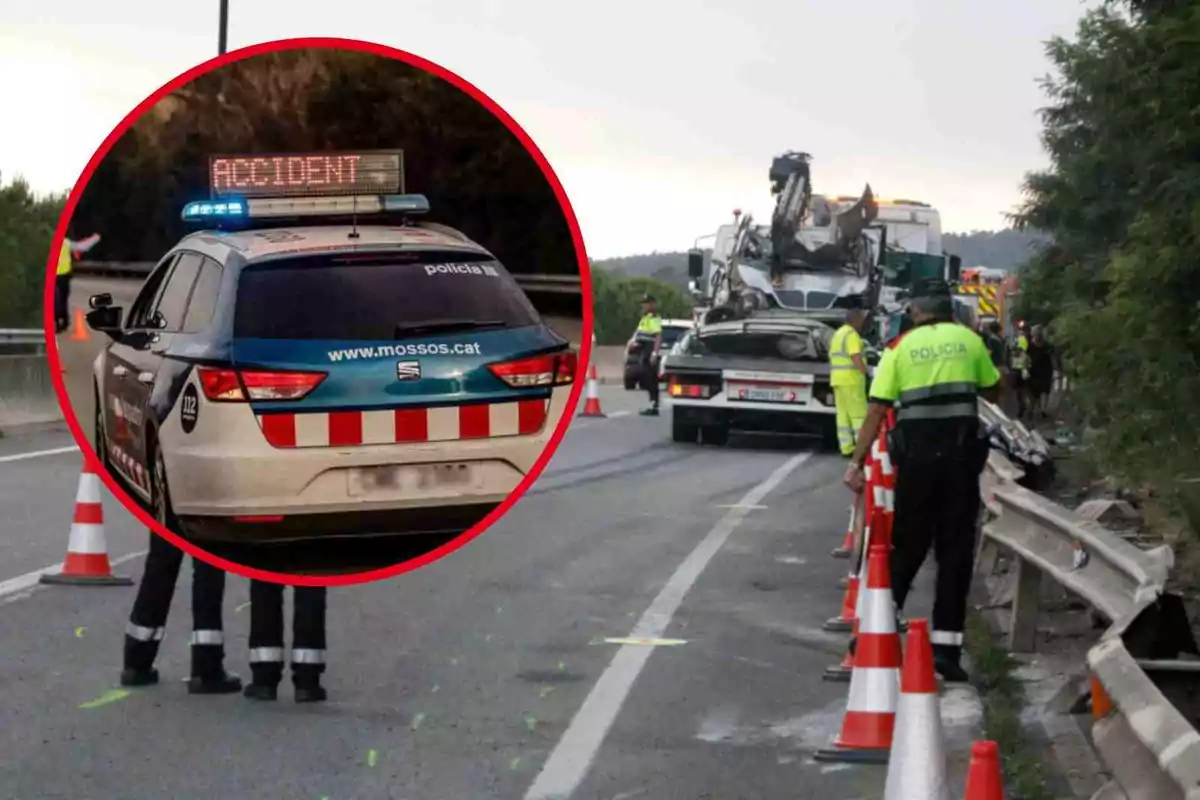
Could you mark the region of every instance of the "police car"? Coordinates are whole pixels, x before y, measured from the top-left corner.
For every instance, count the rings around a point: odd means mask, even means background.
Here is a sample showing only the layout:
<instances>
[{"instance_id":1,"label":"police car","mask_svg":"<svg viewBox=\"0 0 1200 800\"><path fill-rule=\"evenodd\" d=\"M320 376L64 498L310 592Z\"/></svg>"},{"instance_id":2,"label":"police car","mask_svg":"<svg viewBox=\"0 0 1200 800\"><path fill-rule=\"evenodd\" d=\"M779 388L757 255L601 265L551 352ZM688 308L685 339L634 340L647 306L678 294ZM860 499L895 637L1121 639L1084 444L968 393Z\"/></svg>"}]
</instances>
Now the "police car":
<instances>
[{"instance_id":1,"label":"police car","mask_svg":"<svg viewBox=\"0 0 1200 800\"><path fill-rule=\"evenodd\" d=\"M252 542L403 533L459 533L481 520L511 493L536 463L566 407L579 364L569 342L546 326L516 281L488 250L456 230L416 219L430 209L425 196L403 194L402 153L214 157L210 163L212 199L186 204L182 218L203 228L185 237L159 261L126 314L107 293L91 297L88 324L111 339L94 363L95 449L107 468L152 508L159 522L191 539Z\"/></svg>"}]
</instances>

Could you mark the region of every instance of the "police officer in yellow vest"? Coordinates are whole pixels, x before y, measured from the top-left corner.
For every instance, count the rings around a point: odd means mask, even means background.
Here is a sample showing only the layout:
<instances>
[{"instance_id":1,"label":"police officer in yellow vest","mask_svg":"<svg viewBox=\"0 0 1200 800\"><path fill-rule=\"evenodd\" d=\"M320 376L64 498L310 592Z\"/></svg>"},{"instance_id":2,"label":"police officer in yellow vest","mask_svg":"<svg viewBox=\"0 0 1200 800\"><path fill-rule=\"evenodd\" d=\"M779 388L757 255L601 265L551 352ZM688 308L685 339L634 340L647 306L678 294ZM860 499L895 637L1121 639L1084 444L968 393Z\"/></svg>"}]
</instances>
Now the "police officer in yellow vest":
<instances>
[{"instance_id":1,"label":"police officer in yellow vest","mask_svg":"<svg viewBox=\"0 0 1200 800\"><path fill-rule=\"evenodd\" d=\"M867 382L868 370L863 355L862 329L867 317L865 310L857 308L847 312L844 324L834 333L829 346L831 375L830 382L834 393L838 444L842 454L847 457L852 455L861 428L867 412Z\"/></svg>"},{"instance_id":2,"label":"police officer in yellow vest","mask_svg":"<svg viewBox=\"0 0 1200 800\"><path fill-rule=\"evenodd\" d=\"M79 242L75 242L66 237L63 238L58 257L56 273L55 296L55 307L56 331L60 333L64 331L69 327L70 321L69 300L71 279L73 272L73 258L87 251L99 241L100 236L95 234Z\"/></svg>"},{"instance_id":3,"label":"police officer in yellow vest","mask_svg":"<svg viewBox=\"0 0 1200 800\"><path fill-rule=\"evenodd\" d=\"M662 320L656 310L656 299L647 293L642 300L642 315L635 333L635 341L640 349L642 382L649 395L651 406L639 413L645 416L657 416L659 412L659 386L657 366L657 359L661 342Z\"/></svg>"},{"instance_id":4,"label":"police officer in yellow vest","mask_svg":"<svg viewBox=\"0 0 1200 800\"><path fill-rule=\"evenodd\" d=\"M953 305L948 285L935 280L920 288L909 303L915 326L882 356L871 385L869 411L844 481L856 492L863 491L863 464L888 409L896 407L896 428L889 438L889 453L896 469L891 576L897 611L902 609L915 577L932 544L937 562L936 590L931 634L936 670L948 681L966 681L968 677L960 662L980 500L979 481L988 454L988 443L981 432L977 396L996 402L1000 377L981 338L970 329L953 321Z\"/></svg>"}]
</instances>

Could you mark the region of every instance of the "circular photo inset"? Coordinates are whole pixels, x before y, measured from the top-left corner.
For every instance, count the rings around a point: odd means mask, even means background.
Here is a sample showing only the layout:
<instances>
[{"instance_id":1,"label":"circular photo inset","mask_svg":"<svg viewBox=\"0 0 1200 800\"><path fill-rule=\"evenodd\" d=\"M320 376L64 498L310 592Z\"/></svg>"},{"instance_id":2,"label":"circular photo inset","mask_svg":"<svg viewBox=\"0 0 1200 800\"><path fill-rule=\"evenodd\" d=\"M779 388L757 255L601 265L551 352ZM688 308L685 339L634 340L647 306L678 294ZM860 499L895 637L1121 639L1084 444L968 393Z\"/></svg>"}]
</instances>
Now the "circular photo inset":
<instances>
[{"instance_id":1,"label":"circular photo inset","mask_svg":"<svg viewBox=\"0 0 1200 800\"><path fill-rule=\"evenodd\" d=\"M235 51L177 78L141 104L105 141L70 194L48 264L46 307L51 369L68 424L103 480L137 518L175 545L227 571L284 584L330 585L382 578L420 566L456 549L498 519L537 477L562 438L578 399L591 338L590 286L581 233L564 192L544 157L517 124L482 93L446 70L402 52L348 40L285 40Z\"/></svg>"}]
</instances>

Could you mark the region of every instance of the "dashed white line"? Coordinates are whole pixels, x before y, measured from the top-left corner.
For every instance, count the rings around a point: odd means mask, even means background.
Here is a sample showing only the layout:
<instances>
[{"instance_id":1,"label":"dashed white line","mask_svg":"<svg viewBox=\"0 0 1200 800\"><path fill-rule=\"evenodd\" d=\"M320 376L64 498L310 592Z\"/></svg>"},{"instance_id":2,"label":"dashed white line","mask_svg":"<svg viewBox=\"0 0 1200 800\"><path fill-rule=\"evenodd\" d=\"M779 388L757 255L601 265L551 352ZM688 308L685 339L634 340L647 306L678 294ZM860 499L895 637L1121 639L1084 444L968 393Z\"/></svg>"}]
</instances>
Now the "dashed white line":
<instances>
[{"instance_id":1,"label":"dashed white line","mask_svg":"<svg viewBox=\"0 0 1200 800\"><path fill-rule=\"evenodd\" d=\"M0 582L0 598L4 598L39 586L39 581L42 575L58 572L62 567L61 562ZM110 564L114 567L145 555L147 551L143 550L110 559Z\"/></svg>"},{"instance_id":2,"label":"dashed white line","mask_svg":"<svg viewBox=\"0 0 1200 800\"><path fill-rule=\"evenodd\" d=\"M525 796L525 800L566 800L580 785L637 678L655 648L625 645L620 648L583 703ZM629 635L630 639L661 639L682 601L709 562L721 548L749 511L744 506L754 506L812 455L803 453L791 458L745 495L735 508L730 509L678 567Z\"/></svg>"},{"instance_id":3,"label":"dashed white line","mask_svg":"<svg viewBox=\"0 0 1200 800\"><path fill-rule=\"evenodd\" d=\"M9 455L0 456L0 463L4 463L13 462L36 458L75 452L79 451L78 444L66 447L37 451L33 451Z\"/></svg>"}]
</instances>

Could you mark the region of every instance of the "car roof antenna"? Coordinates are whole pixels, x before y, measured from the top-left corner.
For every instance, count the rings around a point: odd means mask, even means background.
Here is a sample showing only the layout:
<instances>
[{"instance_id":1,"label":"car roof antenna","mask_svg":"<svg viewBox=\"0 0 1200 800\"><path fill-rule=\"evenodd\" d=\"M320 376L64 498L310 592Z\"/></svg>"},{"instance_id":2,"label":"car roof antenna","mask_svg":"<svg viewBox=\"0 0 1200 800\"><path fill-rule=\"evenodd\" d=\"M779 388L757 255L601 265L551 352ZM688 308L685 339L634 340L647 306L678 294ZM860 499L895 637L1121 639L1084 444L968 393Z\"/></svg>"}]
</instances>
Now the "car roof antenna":
<instances>
[{"instance_id":1,"label":"car roof antenna","mask_svg":"<svg viewBox=\"0 0 1200 800\"><path fill-rule=\"evenodd\" d=\"M352 229L348 236L351 239L357 239L361 237L357 229L357 195L352 197L352 216L351 225Z\"/></svg>"}]
</instances>

